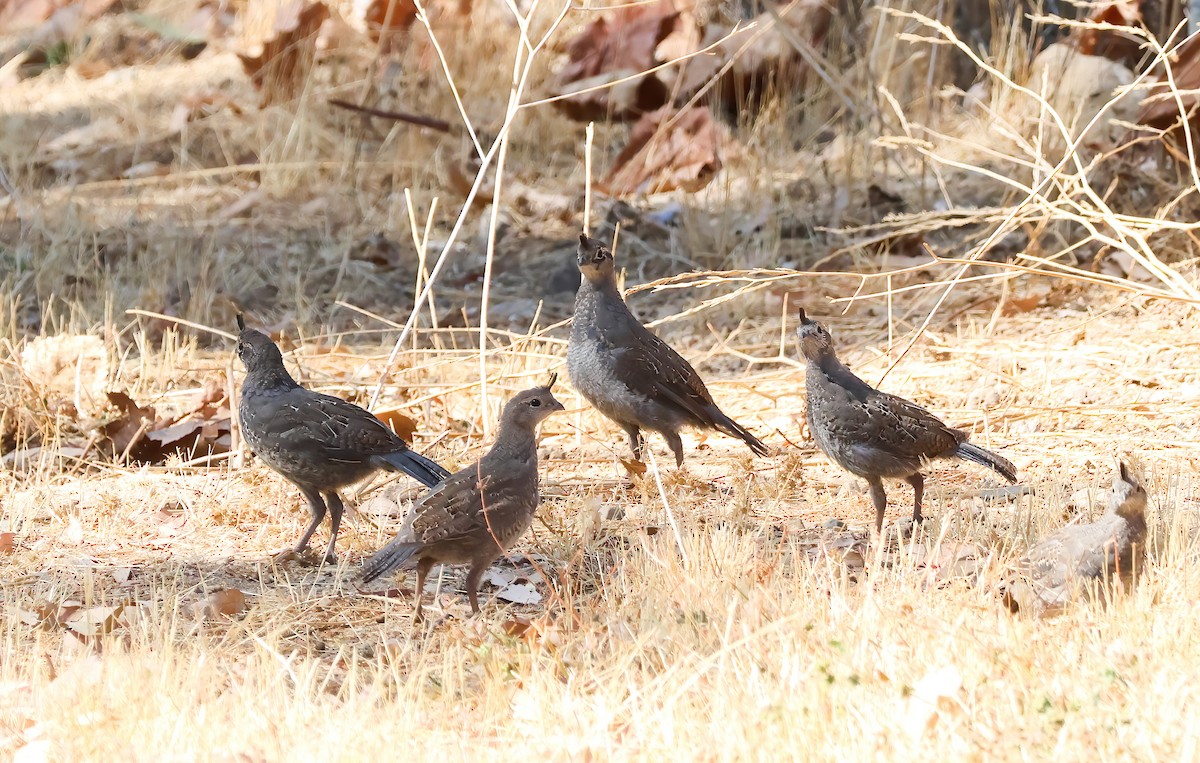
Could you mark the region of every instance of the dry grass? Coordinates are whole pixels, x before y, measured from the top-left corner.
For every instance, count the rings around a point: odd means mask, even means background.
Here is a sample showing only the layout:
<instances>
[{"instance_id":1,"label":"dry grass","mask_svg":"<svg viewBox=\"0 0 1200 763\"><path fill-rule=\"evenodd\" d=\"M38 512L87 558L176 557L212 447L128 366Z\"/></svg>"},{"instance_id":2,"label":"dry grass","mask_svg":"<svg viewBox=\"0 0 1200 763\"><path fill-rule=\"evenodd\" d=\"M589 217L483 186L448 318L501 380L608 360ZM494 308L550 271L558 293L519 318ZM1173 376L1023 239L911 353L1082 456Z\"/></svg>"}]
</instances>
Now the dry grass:
<instances>
[{"instance_id":1,"label":"dry grass","mask_svg":"<svg viewBox=\"0 0 1200 763\"><path fill-rule=\"evenodd\" d=\"M762 460L723 436L689 438L686 469L669 469L661 441L651 438L662 471L631 483L618 460L628 448L619 432L566 390L567 413L547 421L542 440L544 508L513 564L541 569L539 605L491 603L474 619L457 590L459 571L446 570L426 627L411 624L411 581L399 581L400 596L358 590L356 568L398 525L395 515L363 510L343 530L337 569L271 563L270 554L298 537L306 518L297 492L243 453L209 466L134 467L77 451L106 414L93 397L111 387L172 411L207 380L236 377L225 339L176 321L228 329L239 310L298 341L289 361L309 386L405 411L419 422L415 446L452 468L478 457L504 398L562 365L571 292L544 288L567 259L581 207L583 130L544 107L513 113L495 63L506 73L521 42L508 7L479 4L469 24L434 16L431 24L483 152L504 136L502 204L461 213L466 193L447 176L473 152L470 139L357 121L324 107L326 98L371 93L385 106L448 118L460 113L435 48L422 37L385 72L366 45L325 59L296 101L262 110L230 52L129 66L92 81L58 69L0 92L0 163L9 197L1 198L0 443L39 455L0 470L0 533L13 532L10 554L0 544L0 755L32 760L326 760L395 757L602 759L1192 759L1198 754L1200 553L1200 432L1191 177L1128 179L1146 160L1131 140L1097 157L1066 150L1082 128L1045 117L1058 103L1016 85L1025 65L1017 29L981 65L994 82L984 115L1004 138L986 155L963 153L981 121L931 91L939 58L913 36L942 34L919 13L878 13L863 22L873 43L860 61L837 60L804 101L782 96L734 130L743 148L705 193L682 199L675 228L654 226L635 208L620 240L634 307L704 372L719 403L777 450ZM933 466L926 499L931 521L913 542L866 543L870 500L809 446L803 427L803 373L791 356L789 314L797 303L826 316L845 360L865 378L922 403L1017 463L1030 496L985 501L992 477L964 464ZM1034 538L1065 521L1078 491L1107 484L1118 454L1140 462L1151 497L1153 543L1145 580L1109 606L1080 606L1053 622L1010 617L994 597L994 581ZM21 351L35 336L97 336L101 355L36 384ZM37 621L39 607L65 602L125 607L110 635L89 640ZM173 131L168 118L181 99L212 91L234 100ZM888 187L928 209L879 218L865 201L872 183ZM234 619L197 614L212 591L238 588L250 605ZM543 96L555 51L533 57L525 103ZM596 125L597 167L618 151L622 127ZM906 255L896 242L919 234L944 261ZM530 42L554 27L558 7L536 12ZM911 493L893 486L890 520L907 516ZM157 162L166 172L130 180L120 175L141 162ZM1125 270L1097 272L1105 252L1125 255ZM146 12L185 15L185 4L146 2ZM1020 250L1011 262L977 263L1005 245ZM489 326L479 330L482 283L490 290ZM429 299L416 298L444 253ZM94 33L90 56L121 30ZM846 272L799 271L819 261ZM587 20L570 13L560 35Z\"/></svg>"}]
</instances>

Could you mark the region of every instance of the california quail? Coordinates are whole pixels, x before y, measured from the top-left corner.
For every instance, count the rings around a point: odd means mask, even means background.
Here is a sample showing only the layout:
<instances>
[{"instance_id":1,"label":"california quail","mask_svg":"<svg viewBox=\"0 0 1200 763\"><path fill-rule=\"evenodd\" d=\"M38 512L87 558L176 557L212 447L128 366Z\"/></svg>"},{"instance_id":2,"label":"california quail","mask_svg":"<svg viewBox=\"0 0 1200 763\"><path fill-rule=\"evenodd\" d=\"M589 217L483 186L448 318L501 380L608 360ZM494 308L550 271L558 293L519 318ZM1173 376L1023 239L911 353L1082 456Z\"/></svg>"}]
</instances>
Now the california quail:
<instances>
[{"instance_id":1,"label":"california quail","mask_svg":"<svg viewBox=\"0 0 1200 763\"><path fill-rule=\"evenodd\" d=\"M541 421L564 406L551 394L552 378L549 385L520 392L505 405L494 445L481 460L449 477L420 499L413 507L396 536L367 562L361 579L366 583L395 569L417 567L415 619L420 620L424 582L434 563L469 564L465 588L474 614L479 612L477 588L486 569L528 529L539 503L536 430Z\"/></svg>"},{"instance_id":2,"label":"california quail","mask_svg":"<svg viewBox=\"0 0 1200 763\"><path fill-rule=\"evenodd\" d=\"M278 346L260 331L246 328L243 319L238 315L239 337L236 351L247 371L238 406L241 432L251 450L269 466L298 487L307 500L313 518L293 550L302 553L328 510L331 520L331 535L324 557L329 564L336 561L334 550L344 508L337 490L380 469L405 472L427 486L433 486L450 473L436 463L412 451L389 427L365 410L341 399L303 389L287 372Z\"/></svg>"},{"instance_id":3,"label":"california quail","mask_svg":"<svg viewBox=\"0 0 1200 763\"><path fill-rule=\"evenodd\" d=\"M688 362L637 320L622 298L615 281L613 253L599 241L581 233L576 259L583 277L578 290L568 352L568 369L573 386L600 412L624 428L629 437L634 457L641 461L644 444L640 429L652 429L662 435L674 454L677 465L682 465L684 455L679 430L687 426L716 430L743 440L757 456L768 454L766 446L717 407L701 378Z\"/></svg>"},{"instance_id":4,"label":"california quail","mask_svg":"<svg viewBox=\"0 0 1200 763\"><path fill-rule=\"evenodd\" d=\"M1019 576L1004 587L1004 599L1012 611L1026 610L1045 616L1059 613L1079 592L1090 593L1090 585L1108 583L1114 576L1124 585L1130 585L1142 570L1147 529L1145 515L1147 496L1139 481L1123 461L1114 479L1107 510L1096 522L1063 527L1031 548L1019 563Z\"/></svg>"},{"instance_id":5,"label":"california quail","mask_svg":"<svg viewBox=\"0 0 1200 763\"><path fill-rule=\"evenodd\" d=\"M913 522L922 521L921 504L924 482L921 470L927 461L937 458L961 458L992 468L1010 482L1016 482L1016 467L1003 457L967 442L967 433L949 427L926 410L904 399L876 390L855 375L837 359L830 333L819 323L810 319L800 310L799 342L807 362L806 379L807 401L806 420L817 445L830 459L849 472L867 480L876 513L876 529L882 531L887 499L881 478L905 479L914 489Z\"/></svg>"}]
</instances>

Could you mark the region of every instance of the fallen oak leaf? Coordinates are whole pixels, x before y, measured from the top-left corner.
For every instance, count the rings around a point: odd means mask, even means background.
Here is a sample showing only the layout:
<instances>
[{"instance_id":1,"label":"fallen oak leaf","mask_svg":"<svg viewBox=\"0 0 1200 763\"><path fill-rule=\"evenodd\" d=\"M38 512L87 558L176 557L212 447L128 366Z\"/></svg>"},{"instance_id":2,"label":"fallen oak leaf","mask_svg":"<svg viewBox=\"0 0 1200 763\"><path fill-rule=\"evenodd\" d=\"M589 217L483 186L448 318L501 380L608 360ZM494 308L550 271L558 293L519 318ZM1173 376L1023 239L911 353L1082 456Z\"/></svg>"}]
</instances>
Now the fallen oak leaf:
<instances>
[{"instance_id":1,"label":"fallen oak leaf","mask_svg":"<svg viewBox=\"0 0 1200 763\"><path fill-rule=\"evenodd\" d=\"M63 625L69 630L79 635L86 636L107 635L121 625L120 620L127 605L123 603L115 606L98 606L78 609L63 621Z\"/></svg>"},{"instance_id":2,"label":"fallen oak leaf","mask_svg":"<svg viewBox=\"0 0 1200 763\"><path fill-rule=\"evenodd\" d=\"M269 31L262 40L250 44L237 54L245 71L256 88L261 92L264 105L290 100L299 90L315 58L316 38L322 24L330 17L329 8L324 3L311 0L294 0L278 7Z\"/></svg>"},{"instance_id":3,"label":"fallen oak leaf","mask_svg":"<svg viewBox=\"0 0 1200 763\"><path fill-rule=\"evenodd\" d=\"M396 409L389 409L375 413L376 417L382 421L396 433L399 437L407 442L411 442L412 436L417 428L417 422L410 417Z\"/></svg>"},{"instance_id":4,"label":"fallen oak leaf","mask_svg":"<svg viewBox=\"0 0 1200 763\"><path fill-rule=\"evenodd\" d=\"M601 15L567 44L568 61L560 71L555 91L561 94L584 89L583 83L600 84L650 70L661 62L657 57L657 48L676 28L681 16L671 0L660 0L656 2L623 6L610 15ZM662 107L669 99L669 87L655 73L636 78L620 96L611 89L601 89L556 101L554 105L575 121L593 121L601 119L626 119Z\"/></svg>"},{"instance_id":5,"label":"fallen oak leaf","mask_svg":"<svg viewBox=\"0 0 1200 763\"><path fill-rule=\"evenodd\" d=\"M249 608L247 598L241 590L234 588L214 591L203 599L194 603L192 609L193 615L199 619L215 619L220 617L231 618L244 612Z\"/></svg>"},{"instance_id":6,"label":"fallen oak leaf","mask_svg":"<svg viewBox=\"0 0 1200 763\"><path fill-rule=\"evenodd\" d=\"M602 190L613 195L662 192L679 189L694 193L705 187L723 166L720 154L720 145L724 137L706 107L694 106L680 112L669 106L643 116L633 127L627 145L616 158L608 174L597 186Z\"/></svg>"},{"instance_id":7,"label":"fallen oak leaf","mask_svg":"<svg viewBox=\"0 0 1200 763\"><path fill-rule=\"evenodd\" d=\"M0 554L10 554L14 552L16 547L15 536L15 532L4 532L0 534Z\"/></svg>"}]
</instances>

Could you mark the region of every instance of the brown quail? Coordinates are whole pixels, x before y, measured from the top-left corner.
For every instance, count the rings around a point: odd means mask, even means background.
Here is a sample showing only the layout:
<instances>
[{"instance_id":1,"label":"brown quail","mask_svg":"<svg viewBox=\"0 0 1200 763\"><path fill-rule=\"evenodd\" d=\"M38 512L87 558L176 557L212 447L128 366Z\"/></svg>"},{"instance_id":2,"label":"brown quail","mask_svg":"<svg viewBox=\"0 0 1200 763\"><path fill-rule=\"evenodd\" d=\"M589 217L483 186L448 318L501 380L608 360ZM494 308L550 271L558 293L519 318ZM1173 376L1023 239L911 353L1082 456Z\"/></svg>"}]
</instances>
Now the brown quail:
<instances>
[{"instance_id":1,"label":"brown quail","mask_svg":"<svg viewBox=\"0 0 1200 763\"><path fill-rule=\"evenodd\" d=\"M438 464L414 452L388 426L362 408L341 399L304 389L287 372L278 346L262 332L246 328L240 315L237 353L247 370L238 406L241 432L253 453L300 489L307 500L313 518L293 550L302 553L327 512L331 519L331 535L323 558L330 563L336 562L334 551L344 509L337 489L362 479L378 470L403 471L429 487L450 474Z\"/></svg>"},{"instance_id":2,"label":"brown quail","mask_svg":"<svg viewBox=\"0 0 1200 763\"><path fill-rule=\"evenodd\" d=\"M1004 600L1013 611L1025 611L1044 616L1057 614L1079 594L1090 595L1095 586L1110 583L1114 578L1124 586L1129 586L1142 571L1147 528L1145 514L1147 495L1140 482L1123 461L1115 477L1106 512L1095 522L1063 527L1032 547L1020 562L1018 576L1004 587Z\"/></svg>"},{"instance_id":3,"label":"brown quail","mask_svg":"<svg viewBox=\"0 0 1200 763\"><path fill-rule=\"evenodd\" d=\"M679 431L686 427L713 429L744 441L756 455L763 456L769 452L764 444L718 408L700 376L686 360L639 322L629 309L616 286L613 253L600 242L581 233L577 256L582 278L577 295L568 351L568 369L573 386L599 411L627 431L634 457L641 461L644 445L641 429L650 429L662 435L674 454L677 465L682 465L684 454Z\"/></svg>"},{"instance_id":4,"label":"brown quail","mask_svg":"<svg viewBox=\"0 0 1200 763\"><path fill-rule=\"evenodd\" d=\"M541 421L564 407L551 393L550 385L521 392L505 405L494 445L480 461L454 474L423 496L414 506L397 535L368 561L361 577L365 583L396 569L417 567L415 619L420 620L425 579L434 563L470 564L465 587L474 614L479 612L478 586L486 569L528 529L539 503L536 430Z\"/></svg>"},{"instance_id":5,"label":"brown quail","mask_svg":"<svg viewBox=\"0 0 1200 763\"><path fill-rule=\"evenodd\" d=\"M902 398L878 391L852 373L837 357L830 334L822 324L808 318L800 309L799 343L806 362L807 424L818 447L833 461L852 474L867 480L876 513L876 530L882 531L887 500L882 478L903 479L914 488L913 522L922 521L921 505L924 483L921 471L927 462L936 458L961 458L992 468L1010 482L1016 482L1016 467L1003 457L968 442L966 433L948 426L926 410Z\"/></svg>"}]
</instances>

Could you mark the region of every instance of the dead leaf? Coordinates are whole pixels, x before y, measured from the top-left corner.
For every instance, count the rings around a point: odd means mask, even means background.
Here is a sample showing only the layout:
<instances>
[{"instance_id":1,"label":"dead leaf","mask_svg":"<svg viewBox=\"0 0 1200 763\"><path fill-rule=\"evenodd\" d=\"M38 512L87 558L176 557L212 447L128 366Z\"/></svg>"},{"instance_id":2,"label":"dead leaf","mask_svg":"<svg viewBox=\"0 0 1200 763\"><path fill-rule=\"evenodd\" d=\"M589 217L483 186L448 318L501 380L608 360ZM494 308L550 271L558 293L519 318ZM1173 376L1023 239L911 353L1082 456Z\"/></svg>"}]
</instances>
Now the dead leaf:
<instances>
[{"instance_id":1,"label":"dead leaf","mask_svg":"<svg viewBox=\"0 0 1200 763\"><path fill-rule=\"evenodd\" d=\"M10 554L14 552L16 547L15 540L15 532L4 532L0 534L0 554Z\"/></svg>"},{"instance_id":2,"label":"dead leaf","mask_svg":"<svg viewBox=\"0 0 1200 763\"><path fill-rule=\"evenodd\" d=\"M249 607L245 594L241 590L233 588L215 591L193 605L193 613L197 618L210 619L221 617L231 618L246 611Z\"/></svg>"},{"instance_id":3,"label":"dead leaf","mask_svg":"<svg viewBox=\"0 0 1200 763\"><path fill-rule=\"evenodd\" d=\"M149 455L137 448L144 441L146 432L155 422L156 412L153 407L140 407L125 391L111 391L106 394L110 402L119 411L119 416L100 427L100 431L111 444L114 456L119 457L127 454L131 460L147 460L142 456Z\"/></svg>"},{"instance_id":4,"label":"dead leaf","mask_svg":"<svg viewBox=\"0 0 1200 763\"><path fill-rule=\"evenodd\" d=\"M1102 29L1078 27L1072 36L1072 42L1082 54L1100 56L1123 64L1131 68L1136 67L1142 55L1142 38L1135 30L1144 30L1145 26L1140 7L1141 0L1118 0L1105 5L1097 5L1088 17L1089 21L1114 27ZM1131 31L1124 31L1121 27L1127 28Z\"/></svg>"},{"instance_id":5,"label":"dead leaf","mask_svg":"<svg viewBox=\"0 0 1200 763\"><path fill-rule=\"evenodd\" d=\"M262 94L262 103L266 105L290 100L300 89L315 58L317 33L330 14L327 5L316 0L293 0L277 8L273 23L262 39L248 44L237 54L245 71L254 85Z\"/></svg>"},{"instance_id":6,"label":"dead leaf","mask_svg":"<svg viewBox=\"0 0 1200 763\"><path fill-rule=\"evenodd\" d=\"M407 442L411 442L413 435L417 428L417 422L397 409L388 409L374 414L378 418L391 428L399 437Z\"/></svg>"},{"instance_id":7,"label":"dead leaf","mask_svg":"<svg viewBox=\"0 0 1200 763\"><path fill-rule=\"evenodd\" d=\"M1185 141L1179 126L1186 121L1194 142L1200 140L1200 131L1197 123L1200 101L1200 37L1193 37L1182 45L1170 61L1172 78L1182 105L1182 114L1174 93L1167 82L1165 73L1160 75L1157 82L1148 89L1136 119L1137 123L1161 130L1166 130L1178 160L1187 161L1187 154L1176 147Z\"/></svg>"},{"instance_id":8,"label":"dead leaf","mask_svg":"<svg viewBox=\"0 0 1200 763\"><path fill-rule=\"evenodd\" d=\"M114 606L98 606L78 609L62 621L66 628L82 636L88 637L108 634L121 625L120 621L126 607L125 603Z\"/></svg>"},{"instance_id":9,"label":"dead leaf","mask_svg":"<svg viewBox=\"0 0 1200 763\"><path fill-rule=\"evenodd\" d=\"M599 188L613 195L646 194L680 189L690 192L699 191L711 181L722 166L719 150L723 136L707 107L693 106L680 113L670 106L643 116L633 128L628 143L616 158L607 176L599 183Z\"/></svg>"},{"instance_id":10,"label":"dead leaf","mask_svg":"<svg viewBox=\"0 0 1200 763\"><path fill-rule=\"evenodd\" d=\"M669 90L664 80L655 74L635 76L661 63L657 56L658 46L675 31L681 17L671 0L659 0L655 2L623 6L609 15L601 15L567 44L568 61L557 76L555 91L561 94L576 92L593 86L606 84L627 77L635 77L625 88L605 88L554 102L569 118L579 121L593 121L603 119L627 119L661 108L669 99Z\"/></svg>"},{"instance_id":11,"label":"dead leaf","mask_svg":"<svg viewBox=\"0 0 1200 763\"><path fill-rule=\"evenodd\" d=\"M622 457L619 460L626 470L633 475L640 476L645 474L647 470L647 466L645 462L635 459L627 459Z\"/></svg>"},{"instance_id":12,"label":"dead leaf","mask_svg":"<svg viewBox=\"0 0 1200 763\"><path fill-rule=\"evenodd\" d=\"M515 616L502 623L501 628L504 633L509 636L515 638L521 638L530 629L531 621L527 618Z\"/></svg>"},{"instance_id":13,"label":"dead leaf","mask_svg":"<svg viewBox=\"0 0 1200 763\"><path fill-rule=\"evenodd\" d=\"M417 19L417 8L414 0L370 0L362 9L362 21L370 38L375 42L408 30ZM392 46L388 46L389 52Z\"/></svg>"}]
</instances>

